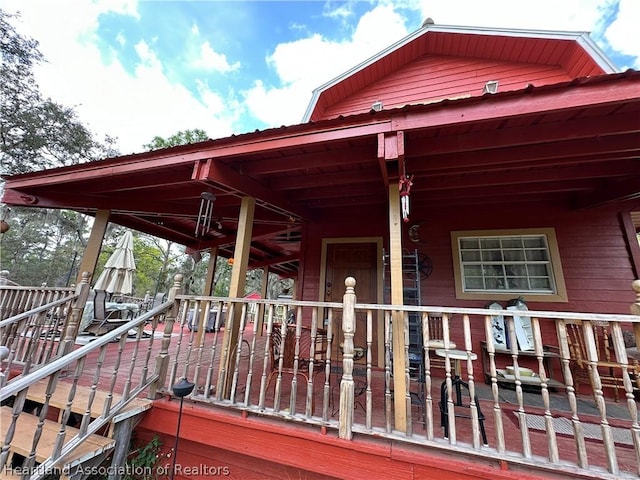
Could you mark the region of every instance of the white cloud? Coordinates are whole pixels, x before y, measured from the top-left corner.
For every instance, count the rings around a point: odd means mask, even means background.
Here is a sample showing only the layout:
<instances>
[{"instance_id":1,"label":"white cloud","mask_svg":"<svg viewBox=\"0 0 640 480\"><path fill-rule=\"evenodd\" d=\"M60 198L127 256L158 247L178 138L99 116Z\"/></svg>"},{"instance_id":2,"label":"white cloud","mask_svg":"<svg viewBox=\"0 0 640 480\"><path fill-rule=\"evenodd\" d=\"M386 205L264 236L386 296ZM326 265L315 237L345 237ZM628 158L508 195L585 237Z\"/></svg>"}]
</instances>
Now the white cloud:
<instances>
[{"instance_id":1,"label":"white cloud","mask_svg":"<svg viewBox=\"0 0 640 480\"><path fill-rule=\"evenodd\" d=\"M620 16L603 32L602 10L617 0L539 0L535 2L512 0L494 0L488 3L477 0L424 0L384 1L357 20L343 2L325 14L341 21L358 20L350 37L337 40L312 31L300 40L271 46L267 42L259 47L271 49L266 60L279 80L277 84L268 84L265 79L256 78L252 87L244 92L225 84L226 91L212 90L206 77L194 81L198 89L195 94L168 76L155 50L155 43L139 42L134 49L141 60L133 72L126 70L113 51L98 50L96 32L99 14L115 12L139 19L138 4L135 0L100 0L93 2L82 0L3 0L3 9L10 12L19 10L23 11L23 20L17 24L18 32L39 40L42 53L48 62L37 71L42 92L61 104L75 108L80 117L94 132L118 137L122 153L138 151L156 135L169 136L181 129L202 128L213 138L247 131L246 127L234 128L243 114L249 113L269 126L294 124L301 120L313 90L385 48L408 33L404 18L392 7L414 5L422 19L409 27L416 29L424 18L432 17L437 24L580 31L592 31L604 38L616 51L636 57L632 66L638 67L640 55L636 24L640 14L640 2L636 0L619 0ZM190 26L191 39L184 52L192 66L222 73L239 69L241 59L233 63L211 43L203 41L197 24ZM121 46L128 42L125 31L115 33L116 43Z\"/></svg>"},{"instance_id":2,"label":"white cloud","mask_svg":"<svg viewBox=\"0 0 640 480\"><path fill-rule=\"evenodd\" d=\"M192 65L198 68L203 68L203 69L216 71L224 73L236 70L240 67L240 63L236 62L232 64L229 63L225 55L220 53L215 52L211 45L207 40L200 45L199 52L199 56L192 61Z\"/></svg>"},{"instance_id":3,"label":"white cloud","mask_svg":"<svg viewBox=\"0 0 640 480\"><path fill-rule=\"evenodd\" d=\"M638 33L638 23L640 20L640 2L637 0L620 0L619 7L619 13L617 17L606 30L605 37L613 49L625 55L629 55L635 57L634 61L629 65L621 65L621 69L631 68L640 69L640 36Z\"/></svg>"},{"instance_id":4,"label":"white cloud","mask_svg":"<svg viewBox=\"0 0 640 480\"><path fill-rule=\"evenodd\" d=\"M403 20L390 6L379 6L361 17L351 39L341 42L331 41L318 34L293 42L279 44L266 60L277 73L283 85L281 88L267 87L260 81L256 82L253 88L246 92L247 107L252 114L270 126L290 125L301 121L313 90L367 59L407 34Z\"/></svg>"},{"instance_id":5,"label":"white cloud","mask_svg":"<svg viewBox=\"0 0 640 480\"><path fill-rule=\"evenodd\" d=\"M614 0L536 0L535 2L510 0L494 0L487 2L472 0L458 0L454 1L440 0L423 0L419 2L423 18L431 17L436 24L445 25L514 28L546 30L590 31L601 17L599 7Z\"/></svg>"},{"instance_id":6,"label":"white cloud","mask_svg":"<svg viewBox=\"0 0 640 480\"><path fill-rule=\"evenodd\" d=\"M162 71L162 66L153 50L153 46L143 42L136 44L135 49L141 61L133 75L129 74L113 53L99 51L95 44L95 31L99 14L108 11L116 11L136 17L136 2L103 0L97 3L67 0L24 2L8 0L3 8L9 12L22 11L22 21L16 26L21 33L37 39L40 43L40 49L47 60L36 72L42 93L59 103L75 108L81 120L95 133L101 136L105 134L118 138L117 145L123 154L141 151L143 145L157 135L167 137L179 130L201 128L214 138L231 135L233 116L220 107L222 98L203 89L204 103L195 98L187 88L170 82ZM64 28L51 28L51 25L64 25ZM119 42L124 41L124 35L118 34Z\"/></svg>"}]
</instances>

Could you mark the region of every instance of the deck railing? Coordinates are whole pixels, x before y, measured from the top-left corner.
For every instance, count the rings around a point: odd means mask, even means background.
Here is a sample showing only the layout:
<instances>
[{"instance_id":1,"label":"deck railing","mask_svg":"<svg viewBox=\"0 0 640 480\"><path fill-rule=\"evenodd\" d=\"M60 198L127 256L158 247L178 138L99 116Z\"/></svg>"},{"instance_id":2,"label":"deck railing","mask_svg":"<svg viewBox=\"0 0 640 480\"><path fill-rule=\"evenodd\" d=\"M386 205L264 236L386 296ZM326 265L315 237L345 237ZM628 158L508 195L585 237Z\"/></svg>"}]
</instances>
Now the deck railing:
<instances>
[{"instance_id":1,"label":"deck railing","mask_svg":"<svg viewBox=\"0 0 640 480\"><path fill-rule=\"evenodd\" d=\"M0 284L0 321L41 306L47 303L55 302L60 299L74 294L76 289L73 287L31 287L8 285Z\"/></svg>"},{"instance_id":2,"label":"deck railing","mask_svg":"<svg viewBox=\"0 0 640 480\"><path fill-rule=\"evenodd\" d=\"M195 383L191 401L319 426L349 440L354 434L387 438L431 449L438 449L545 470L596 478L637 478L640 474L640 428L637 411L637 370L626 354L623 331L630 331L640 340L640 300L632 306L633 315L611 315L565 312L517 311L519 317L531 319L530 350L519 350L514 311L432 306L406 306L359 304L356 300L357 285L352 279L348 281L343 303L227 298L180 295L177 283L163 308L155 310L71 353L76 356L54 361L46 372L52 389L61 371L73 372L73 382L90 374L91 385L106 384L110 392L140 393L148 387L150 397L172 393L171 387L183 377ZM622 399L616 403L601 379L607 372L599 369L600 348L590 332L593 325L607 325L607 341L615 354L613 363L620 372ZM409 344L409 315L421 319L424 346L433 340L430 319L438 318L442 332L440 352L424 349L418 369ZM573 322L580 322L584 336L590 385L581 391L576 384L575 351L566 330ZM503 317L511 345L505 349L492 339L495 317ZM14 395L17 400L26 398L28 379L18 387L10 382L0 396ZM393 351L394 322L404 319L403 349ZM132 328L137 329L135 347L126 348L125 335ZM275 313L290 310L286 324ZM526 377L520 366L530 367L534 377ZM504 371L504 364L514 366L513 376ZM117 345L117 355L107 354L108 347ZM436 359L444 361L444 369L436 368ZM144 329L150 330L150 339L141 336ZM633 284L640 297L640 281ZM13 417L20 413L14 404ZM255 317L248 312L265 312ZM376 341L378 331L384 338Z\"/></svg>"},{"instance_id":3,"label":"deck railing","mask_svg":"<svg viewBox=\"0 0 640 480\"><path fill-rule=\"evenodd\" d=\"M36 480L51 478L52 474L64 473L66 478L85 478L87 471L100 465L111 451L111 472L124 472L131 432L132 418L151 405L142 403L161 376L155 368L164 338L171 338L170 334L164 335L162 321L167 320L173 325L171 313L175 304L172 299L101 337L95 337L85 345L76 345L48 363L13 377L6 363L0 361L0 377L11 377L0 390L1 437L0 472L19 472L21 478ZM17 451L25 457L22 464L9 462ZM52 426L50 419L57 417L61 422ZM59 344L65 346L64 334Z\"/></svg>"},{"instance_id":4,"label":"deck railing","mask_svg":"<svg viewBox=\"0 0 640 480\"><path fill-rule=\"evenodd\" d=\"M67 288L0 286L0 347L6 348L6 370L21 369L21 374L26 374L32 369L48 363L57 356L64 353L64 338L68 336L66 345L69 349L76 332L68 330L76 325L88 290L88 276L76 289ZM0 386L3 386L6 377L0 377Z\"/></svg>"},{"instance_id":5,"label":"deck railing","mask_svg":"<svg viewBox=\"0 0 640 480\"><path fill-rule=\"evenodd\" d=\"M413 307L355 303L355 293L348 285L344 303L237 299L190 296L176 296L180 304L174 328L173 354L168 356L166 387L184 377L196 384L191 400L336 429L341 438L351 438L353 433L386 437L439 449L458 451L538 468L601 478L636 477L640 471L640 430L635 399L638 392L638 367L627 358L622 331L631 331L640 339L640 317L636 315L610 315L563 312L517 311L519 317L530 319L530 350L519 350L514 311L434 306ZM585 335L586 349L590 354L592 393L578 392L574 378L574 349L565 333L567 323L578 322L586 333L593 325L606 325L620 379L621 402L613 403L612 391L601 386L596 339ZM441 323L443 370L432 368L435 351L424 351L422 374L417 376L406 327L403 353L392 352L392 319L402 316L407 326L409 315L418 315L422 322L423 344L429 344L429 318L437 317ZM493 342L493 324L496 317L503 317L511 341L508 349ZM282 347L273 355L274 341L281 342L283 337L292 339L291 363ZM265 313L262 320L247 321L252 302L262 306ZM293 310L289 326L274 321L276 311ZM392 361L404 354L404 375L399 382ZM400 401L405 405L406 417L398 422L397 412ZM375 340L375 331L384 332L382 352ZM353 344L359 328L367 332L359 337L364 344ZM513 376L504 371L505 364L515 367ZM544 435L544 440L531 440L533 436ZM228 333L237 328L237 336Z\"/></svg>"}]
</instances>

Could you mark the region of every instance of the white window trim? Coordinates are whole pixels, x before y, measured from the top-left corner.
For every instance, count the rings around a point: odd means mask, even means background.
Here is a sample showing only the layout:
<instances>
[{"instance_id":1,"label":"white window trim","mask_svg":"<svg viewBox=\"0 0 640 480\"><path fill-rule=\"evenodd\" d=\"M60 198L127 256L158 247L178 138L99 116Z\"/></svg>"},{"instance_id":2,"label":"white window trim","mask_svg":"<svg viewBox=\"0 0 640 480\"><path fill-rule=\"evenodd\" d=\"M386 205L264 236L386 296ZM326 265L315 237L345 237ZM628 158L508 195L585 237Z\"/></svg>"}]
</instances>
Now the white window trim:
<instances>
[{"instance_id":1,"label":"white window trim","mask_svg":"<svg viewBox=\"0 0 640 480\"><path fill-rule=\"evenodd\" d=\"M533 228L527 229L483 230L455 231L451 232L452 256L454 271L456 295L456 299L475 300L509 300L517 297L521 297L530 302L568 302L568 298L562 268L557 240L554 228ZM506 236L524 236L527 235L545 235L547 239L552 274L556 293L542 293L510 291L502 293L494 291L488 292L465 292L463 288L463 280L459 244L459 237Z\"/></svg>"}]
</instances>

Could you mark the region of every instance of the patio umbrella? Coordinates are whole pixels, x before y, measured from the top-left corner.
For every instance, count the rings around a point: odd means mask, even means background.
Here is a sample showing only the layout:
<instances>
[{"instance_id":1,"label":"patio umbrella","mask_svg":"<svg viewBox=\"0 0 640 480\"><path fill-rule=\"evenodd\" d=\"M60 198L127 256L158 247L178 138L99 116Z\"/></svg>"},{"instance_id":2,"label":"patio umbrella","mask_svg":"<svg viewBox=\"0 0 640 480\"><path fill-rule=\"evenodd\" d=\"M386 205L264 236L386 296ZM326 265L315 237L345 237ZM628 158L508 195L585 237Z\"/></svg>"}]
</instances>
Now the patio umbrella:
<instances>
[{"instance_id":1,"label":"patio umbrella","mask_svg":"<svg viewBox=\"0 0 640 480\"><path fill-rule=\"evenodd\" d=\"M111 294L129 294L132 292L133 276L136 267L133 255L133 239L131 231L127 231L119 240L115 249L105 264L104 269L94 285L94 289L99 290L104 290Z\"/></svg>"}]
</instances>

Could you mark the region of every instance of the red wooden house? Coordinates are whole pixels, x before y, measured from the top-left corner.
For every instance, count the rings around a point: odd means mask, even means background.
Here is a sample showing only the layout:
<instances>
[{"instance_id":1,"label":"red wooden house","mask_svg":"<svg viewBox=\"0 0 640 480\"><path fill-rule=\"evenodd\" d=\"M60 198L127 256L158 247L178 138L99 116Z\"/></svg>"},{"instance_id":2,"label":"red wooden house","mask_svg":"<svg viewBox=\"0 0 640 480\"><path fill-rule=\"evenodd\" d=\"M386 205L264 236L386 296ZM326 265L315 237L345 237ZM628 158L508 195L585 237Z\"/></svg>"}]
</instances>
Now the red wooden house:
<instances>
[{"instance_id":1,"label":"red wooden house","mask_svg":"<svg viewBox=\"0 0 640 480\"><path fill-rule=\"evenodd\" d=\"M302 123L183 146L6 178L4 202L11 205L70 209L96 216L95 231L100 233L109 221L186 245L192 251L208 250L235 259L231 296L244 296L242 274L246 268L263 268L296 279L296 300L342 302L345 276L356 277L358 303L399 305L408 302L403 287L403 253L417 254L421 305L482 308L494 300L502 304L521 296L532 310L626 314L635 297L629 285L640 276L640 249L636 235L640 228L640 72L618 72L587 34L444 26L426 22L422 28L315 91ZM409 450L383 456L367 442L348 448L328 441L312 455L313 439L302 434L295 442L268 424L253 429L255 443L284 442L273 449L297 448L300 461L287 464L314 473L322 470L304 463L321 464L334 456L339 468L347 469L344 456L379 467L411 463ZM209 417L199 410L188 423L197 432L190 445L192 455L205 455L206 436L201 429L213 426L231 437L236 434L231 420ZM383 365L382 318L373 332L373 364ZM240 464L249 461L248 447L233 451L217 448L216 454ZM456 461L480 477L497 478L471 459ZM264 459L264 475L278 476L279 453ZM92 272L98 254L87 249L81 269ZM203 228L200 212L210 199L213 215ZM472 349L479 351L484 325L471 325L477 340ZM163 407L155 409L147 428L160 418ZM355 344L364 344L364 329L357 329ZM462 342L462 332L452 330L452 340Z\"/></svg>"}]
</instances>

